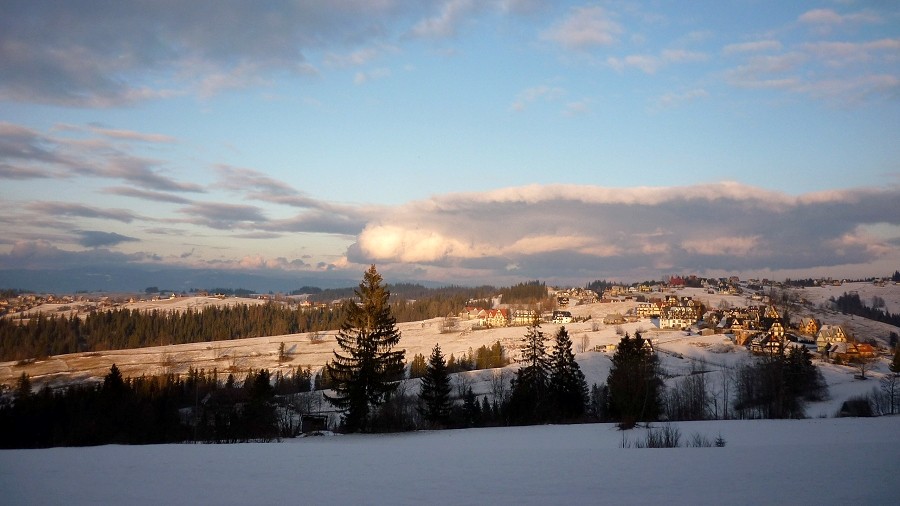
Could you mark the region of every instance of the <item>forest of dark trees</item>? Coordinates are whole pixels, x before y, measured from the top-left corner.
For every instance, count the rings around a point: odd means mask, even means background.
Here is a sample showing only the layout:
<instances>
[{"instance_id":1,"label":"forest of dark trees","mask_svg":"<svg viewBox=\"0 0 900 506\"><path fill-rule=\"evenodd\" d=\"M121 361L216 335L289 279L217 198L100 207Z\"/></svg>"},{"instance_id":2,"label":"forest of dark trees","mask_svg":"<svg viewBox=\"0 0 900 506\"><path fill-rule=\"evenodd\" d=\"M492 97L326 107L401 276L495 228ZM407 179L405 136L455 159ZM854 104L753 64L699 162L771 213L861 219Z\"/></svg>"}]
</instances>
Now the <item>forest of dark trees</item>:
<instances>
[{"instance_id":1,"label":"forest of dark trees","mask_svg":"<svg viewBox=\"0 0 900 506\"><path fill-rule=\"evenodd\" d=\"M21 360L75 352L88 352L213 341L325 330L337 328L343 316L341 309L327 310L303 311L275 303L260 305L243 305L206 308L201 311L167 312L158 310L147 312L131 309L116 309L108 311L93 311L84 317L57 315L50 316L38 315L23 324L7 318L0 319L0 360Z\"/></svg>"},{"instance_id":2,"label":"forest of dark trees","mask_svg":"<svg viewBox=\"0 0 900 506\"><path fill-rule=\"evenodd\" d=\"M276 301L261 305L240 305L225 307L209 307L200 311L168 312L159 310L144 312L133 309L116 309L108 311L94 311L85 316L39 315L23 323L0 317L0 361L39 359L54 355L226 340L298 333L337 330L346 316L346 306L337 305L326 308L308 309L292 308ZM547 299L547 287L542 283L535 281L500 289L489 287L470 288L452 287L431 289L416 285L391 285L391 310L398 322L418 321L458 313L470 300L502 293L504 302L528 304ZM338 291L323 290L317 295L331 301ZM344 297L348 301L352 295L351 289Z\"/></svg>"},{"instance_id":3,"label":"forest of dark trees","mask_svg":"<svg viewBox=\"0 0 900 506\"><path fill-rule=\"evenodd\" d=\"M288 379L278 374L273 378L268 370L251 371L240 381L230 374L226 377L215 371L191 370L186 376L166 375L124 378L114 364L102 383L74 385L56 391L47 387L31 393L30 381L24 373L18 382L12 403L0 407L0 448L32 448L62 446L84 446L104 444L152 444L178 442L230 443L252 441L270 441L283 437L296 435L297 429L294 419L281 416L278 397L310 390L309 370L297 369Z\"/></svg>"},{"instance_id":4,"label":"forest of dark trees","mask_svg":"<svg viewBox=\"0 0 900 506\"><path fill-rule=\"evenodd\" d=\"M865 305L857 293L845 293L834 300L833 296L830 300L838 311L866 318L896 326L900 326L900 314L893 314L887 311L884 307L884 301L881 299L879 305L879 298L875 297L873 305L878 307L872 307Z\"/></svg>"}]
</instances>

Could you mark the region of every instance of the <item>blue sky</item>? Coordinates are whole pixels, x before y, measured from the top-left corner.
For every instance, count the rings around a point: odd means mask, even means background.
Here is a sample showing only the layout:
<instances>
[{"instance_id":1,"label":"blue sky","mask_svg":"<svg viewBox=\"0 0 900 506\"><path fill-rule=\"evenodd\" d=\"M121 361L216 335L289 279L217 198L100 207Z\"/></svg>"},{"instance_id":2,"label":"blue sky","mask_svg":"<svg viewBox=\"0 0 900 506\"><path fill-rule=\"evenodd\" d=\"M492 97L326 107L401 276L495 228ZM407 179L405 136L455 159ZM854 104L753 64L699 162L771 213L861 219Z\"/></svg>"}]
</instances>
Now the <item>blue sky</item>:
<instances>
[{"instance_id":1,"label":"blue sky","mask_svg":"<svg viewBox=\"0 0 900 506\"><path fill-rule=\"evenodd\" d=\"M412 279L459 283L503 283L535 278L578 285L598 278L645 279L680 273L772 276L884 276L900 266L900 7L890 1L584 2L347 0L326 2L4 2L0 7L0 201L0 270L106 266L210 268L300 277L309 273L355 278L372 262L391 280Z\"/></svg>"}]
</instances>

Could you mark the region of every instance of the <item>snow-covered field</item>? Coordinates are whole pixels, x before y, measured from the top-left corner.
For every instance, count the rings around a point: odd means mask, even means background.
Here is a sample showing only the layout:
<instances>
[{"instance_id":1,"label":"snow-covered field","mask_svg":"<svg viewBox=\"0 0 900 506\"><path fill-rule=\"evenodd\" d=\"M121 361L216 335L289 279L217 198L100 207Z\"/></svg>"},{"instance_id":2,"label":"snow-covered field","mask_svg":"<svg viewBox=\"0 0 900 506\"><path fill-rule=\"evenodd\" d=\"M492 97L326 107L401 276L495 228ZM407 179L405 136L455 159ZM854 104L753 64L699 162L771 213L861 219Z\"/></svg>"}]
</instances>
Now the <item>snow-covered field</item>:
<instances>
[{"instance_id":1,"label":"snow-covered field","mask_svg":"<svg viewBox=\"0 0 900 506\"><path fill-rule=\"evenodd\" d=\"M770 421L687 422L675 424L685 441L696 433L714 440L720 433L727 443L724 448L622 449L623 436L632 441L643 436L642 428L622 433L609 424L454 430L383 435L352 435L298 439L276 444L115 446L0 451L0 487L3 504L133 504L241 504L482 504L486 505L573 504L895 504L900 446L900 416L869 419L821 419Z\"/></svg>"}]
</instances>

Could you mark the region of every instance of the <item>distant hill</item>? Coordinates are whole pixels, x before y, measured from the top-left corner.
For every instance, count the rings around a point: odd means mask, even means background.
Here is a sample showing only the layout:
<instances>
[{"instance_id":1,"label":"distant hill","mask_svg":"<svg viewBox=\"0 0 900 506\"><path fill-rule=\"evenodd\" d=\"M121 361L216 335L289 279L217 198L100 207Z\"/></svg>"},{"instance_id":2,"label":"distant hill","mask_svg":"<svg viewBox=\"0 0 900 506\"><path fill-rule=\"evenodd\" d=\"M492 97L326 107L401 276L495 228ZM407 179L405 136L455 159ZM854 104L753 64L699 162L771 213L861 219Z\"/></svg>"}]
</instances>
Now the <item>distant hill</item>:
<instances>
[{"instance_id":1,"label":"distant hill","mask_svg":"<svg viewBox=\"0 0 900 506\"><path fill-rule=\"evenodd\" d=\"M339 288L356 286L359 279L323 276L310 276L302 273L292 274L263 272L251 273L240 271L168 268L162 269L108 267L88 267L56 270L0 270L0 288L18 288L40 293L74 293L79 291L96 292L142 292L147 286L158 286L186 292L193 288L221 287L226 288L247 288L263 293L270 291L286 293L303 286L326 288Z\"/></svg>"}]
</instances>

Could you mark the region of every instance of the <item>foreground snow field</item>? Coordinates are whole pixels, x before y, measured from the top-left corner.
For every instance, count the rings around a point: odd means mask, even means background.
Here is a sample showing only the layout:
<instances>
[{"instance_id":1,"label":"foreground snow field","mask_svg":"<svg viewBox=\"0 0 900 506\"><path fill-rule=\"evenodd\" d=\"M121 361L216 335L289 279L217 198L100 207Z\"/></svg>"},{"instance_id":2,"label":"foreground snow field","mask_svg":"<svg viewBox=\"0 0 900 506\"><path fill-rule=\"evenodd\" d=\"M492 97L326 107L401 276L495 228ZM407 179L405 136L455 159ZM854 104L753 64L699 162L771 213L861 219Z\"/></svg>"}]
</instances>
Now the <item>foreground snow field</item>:
<instances>
[{"instance_id":1,"label":"foreground snow field","mask_svg":"<svg viewBox=\"0 0 900 506\"><path fill-rule=\"evenodd\" d=\"M119 446L0 451L0 486L4 504L436 504L774 504L893 504L896 499L900 443L900 416L869 419L815 419L788 421L729 421L677 423L685 443L694 432L713 440L720 434L726 441L725 448L622 449L623 434L630 442L643 437L643 429L622 433L609 424L456 430L383 435L352 435L298 439L276 444Z\"/></svg>"}]
</instances>

